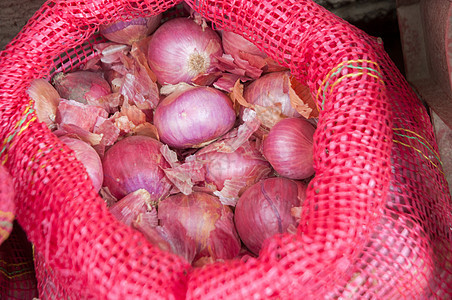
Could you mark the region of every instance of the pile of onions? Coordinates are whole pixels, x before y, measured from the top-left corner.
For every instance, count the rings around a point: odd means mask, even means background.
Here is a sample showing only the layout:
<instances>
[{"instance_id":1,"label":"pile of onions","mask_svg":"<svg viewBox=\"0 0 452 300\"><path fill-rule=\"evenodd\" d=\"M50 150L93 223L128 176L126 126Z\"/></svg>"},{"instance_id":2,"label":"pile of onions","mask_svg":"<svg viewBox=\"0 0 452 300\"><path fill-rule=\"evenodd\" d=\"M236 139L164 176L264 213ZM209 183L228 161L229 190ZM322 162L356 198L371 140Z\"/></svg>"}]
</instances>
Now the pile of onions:
<instances>
[{"instance_id":1,"label":"pile of onions","mask_svg":"<svg viewBox=\"0 0 452 300\"><path fill-rule=\"evenodd\" d=\"M282 176L293 179L304 179L308 178L314 174L313 159L313 137L315 129L311 123L305 119L301 118L287 118L277 123L270 131L263 144L263 154L277 172Z\"/></svg>"},{"instance_id":2,"label":"pile of onions","mask_svg":"<svg viewBox=\"0 0 452 300\"><path fill-rule=\"evenodd\" d=\"M278 177L263 180L255 184L245 191L238 201L234 215L234 219L237 231L242 241L250 251L257 255L266 239L278 234L284 233L291 229L297 228L297 216L292 213L301 207L306 197L306 185L300 181L295 181L284 178Z\"/></svg>"},{"instance_id":3,"label":"pile of onions","mask_svg":"<svg viewBox=\"0 0 452 300\"><path fill-rule=\"evenodd\" d=\"M113 196L119 199L130 193L140 189L146 189L151 195L152 200L157 202L169 195L171 184L162 170L162 168L170 167L160 152L162 143L153 138L145 136L131 136L123 139L115 144L107 150L103 159L104 182L103 183L109 190Z\"/></svg>"},{"instance_id":4,"label":"pile of onions","mask_svg":"<svg viewBox=\"0 0 452 300\"><path fill-rule=\"evenodd\" d=\"M223 52L219 35L209 27L203 27L190 18L175 18L164 23L156 30L149 42L148 55L148 59L149 65L154 72L160 84L177 84L181 82L189 83L197 76L201 74L208 74L216 71L214 63L217 57L221 56Z\"/></svg>"},{"instance_id":5,"label":"pile of onions","mask_svg":"<svg viewBox=\"0 0 452 300\"><path fill-rule=\"evenodd\" d=\"M195 241L196 248L195 261L201 259L210 258L214 260L221 259L229 259L233 258L239 254L241 247L240 240L237 234L234 226L232 210L227 206L221 204L217 197L201 192L195 192L189 195L178 194L168 197L159 204L158 211L158 216L161 226L174 235L181 229L173 225L179 223L187 235L181 235L182 240L174 241L183 245L187 236Z\"/></svg>"},{"instance_id":6,"label":"pile of onions","mask_svg":"<svg viewBox=\"0 0 452 300\"><path fill-rule=\"evenodd\" d=\"M159 103L154 115L154 122L159 134L161 141L175 148L196 148L201 147L213 141L230 130L235 125L236 116L230 98L223 93L211 87L188 87L181 91L177 90L169 95Z\"/></svg>"},{"instance_id":7,"label":"pile of onions","mask_svg":"<svg viewBox=\"0 0 452 300\"><path fill-rule=\"evenodd\" d=\"M105 25L101 25L99 29L100 33L106 38L111 41L122 44L126 44L131 45L136 42L146 37L154 31L160 24L162 18L161 14L149 17L140 17L124 20L119 20L115 22Z\"/></svg>"},{"instance_id":8,"label":"pile of onions","mask_svg":"<svg viewBox=\"0 0 452 300\"><path fill-rule=\"evenodd\" d=\"M289 71L279 66L253 44L239 35L224 31L220 35L207 24L198 13L188 18L177 17L162 23L162 16L129 19L101 26L100 31L109 41L94 45L95 55L80 70L56 74L50 83L42 78L34 82L27 93L35 100L38 119L75 152L112 215L120 222L142 233L147 240L162 250L179 255L195 266L228 259L245 259L258 255L265 240L278 233L294 232L305 197L306 185L314 173L313 162L313 136L315 129L305 118L314 118L315 103L306 96L310 91L291 77Z\"/></svg>"}]
</instances>

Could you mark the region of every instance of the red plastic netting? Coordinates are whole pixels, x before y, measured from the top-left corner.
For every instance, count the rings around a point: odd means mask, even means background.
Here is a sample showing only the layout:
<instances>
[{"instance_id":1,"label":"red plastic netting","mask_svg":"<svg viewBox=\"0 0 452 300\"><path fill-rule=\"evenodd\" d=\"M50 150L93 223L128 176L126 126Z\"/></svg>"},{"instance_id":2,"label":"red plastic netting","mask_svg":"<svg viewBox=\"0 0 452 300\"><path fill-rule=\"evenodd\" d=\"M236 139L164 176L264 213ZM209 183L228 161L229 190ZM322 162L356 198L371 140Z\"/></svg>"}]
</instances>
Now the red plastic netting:
<instances>
[{"instance_id":1,"label":"red plastic netting","mask_svg":"<svg viewBox=\"0 0 452 300\"><path fill-rule=\"evenodd\" d=\"M37 122L32 103L25 92L31 80L48 76L58 67L68 70L85 62L93 53L88 40L102 23L117 19L119 13L150 15L166 11L181 1L163 1L104 0L82 1L47 1L0 56L0 139L2 143L0 157L14 178L18 220L35 246L37 273L41 298L183 299L244 299L276 298L281 299L322 298L452 298L452 212L450 199L429 117L425 108L386 54L381 43L309 0L268 0L186 1L218 28L228 29L251 39L272 58L287 66L298 79L308 84L320 110L320 117L315 137L315 178L311 181L297 234L277 236L269 240L257 259L230 261L193 269L179 257L160 251L148 243L140 233L122 225L111 216L99 196L91 189L81 165L72 154L44 125Z\"/></svg>"}]
</instances>

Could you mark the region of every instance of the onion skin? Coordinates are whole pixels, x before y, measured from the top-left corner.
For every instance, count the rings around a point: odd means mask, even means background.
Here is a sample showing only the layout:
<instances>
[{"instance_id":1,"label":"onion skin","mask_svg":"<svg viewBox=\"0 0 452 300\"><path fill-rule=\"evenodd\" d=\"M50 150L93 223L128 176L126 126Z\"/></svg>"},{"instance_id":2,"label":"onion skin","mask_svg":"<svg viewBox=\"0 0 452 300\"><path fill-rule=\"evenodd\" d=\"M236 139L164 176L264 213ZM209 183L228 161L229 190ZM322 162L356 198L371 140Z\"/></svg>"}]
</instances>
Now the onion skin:
<instances>
[{"instance_id":1,"label":"onion skin","mask_svg":"<svg viewBox=\"0 0 452 300\"><path fill-rule=\"evenodd\" d=\"M79 139L65 136L58 138L71 149L74 151L76 157L84 166L93 184L94 190L99 191L102 185L103 181L103 169L101 160L98 154L92 146L85 142Z\"/></svg>"},{"instance_id":2,"label":"onion skin","mask_svg":"<svg viewBox=\"0 0 452 300\"><path fill-rule=\"evenodd\" d=\"M117 43L131 45L135 42L140 40L144 38L156 30L159 25L162 18L161 14L149 17L140 17L128 20L119 20L113 23L106 25L100 25L99 30L102 35L109 40Z\"/></svg>"},{"instance_id":3,"label":"onion skin","mask_svg":"<svg viewBox=\"0 0 452 300\"><path fill-rule=\"evenodd\" d=\"M150 193L152 201L157 202L168 195L172 186L169 180L166 178L162 168L167 168L169 165L160 153L159 149L162 145L159 141L147 136L129 136L116 143L110 148L106 152L103 159L104 181L104 186L108 187L112 195L119 199L130 193L135 191L141 188L145 189Z\"/></svg>"},{"instance_id":4,"label":"onion skin","mask_svg":"<svg viewBox=\"0 0 452 300\"><path fill-rule=\"evenodd\" d=\"M197 160L203 162L206 170L206 183L215 185L219 191L223 188L225 180L238 178L246 181L246 187L248 187L271 173L271 169L270 165L255 147L254 143L246 143L232 153L228 153L217 151L210 152L197 156Z\"/></svg>"},{"instance_id":5,"label":"onion skin","mask_svg":"<svg viewBox=\"0 0 452 300\"><path fill-rule=\"evenodd\" d=\"M240 57L240 51L244 52L264 58L268 56L263 52L256 46L252 43L243 37L235 33L228 31L222 31L222 42L224 53L234 56Z\"/></svg>"},{"instance_id":6,"label":"onion skin","mask_svg":"<svg viewBox=\"0 0 452 300\"><path fill-rule=\"evenodd\" d=\"M201 192L195 192L189 195L178 194L168 197L160 203L158 210L158 216L161 226L170 232L181 230L172 225L179 223L186 231L186 236L180 236L181 240L177 241L178 244L183 244L185 238L193 239L196 244L196 255L193 261L206 257L210 257L214 259L231 259L237 256L241 248L240 240L235 229L233 221L233 212L229 207L221 204L217 197Z\"/></svg>"},{"instance_id":7,"label":"onion skin","mask_svg":"<svg viewBox=\"0 0 452 300\"><path fill-rule=\"evenodd\" d=\"M313 164L313 137L315 129L311 123L305 119L299 118L287 118L277 123L270 131L263 143L263 153L265 157L279 175L292 179L306 179L312 176L315 172Z\"/></svg>"},{"instance_id":8,"label":"onion skin","mask_svg":"<svg viewBox=\"0 0 452 300\"><path fill-rule=\"evenodd\" d=\"M280 177L275 177L259 181L244 192L240 198L235 209L234 220L238 234L243 242L250 251L258 255L265 240L276 234L285 233L292 226L297 226L297 218L292 215L291 209L302 205L306 197L306 185L300 181L296 181Z\"/></svg>"},{"instance_id":9,"label":"onion skin","mask_svg":"<svg viewBox=\"0 0 452 300\"><path fill-rule=\"evenodd\" d=\"M174 92L161 101L155 111L154 118L154 124L156 127L161 141L175 148L183 149L186 148L196 148L206 145L228 132L235 125L236 116L230 99L223 93L213 88L207 87L191 87L181 91Z\"/></svg>"},{"instance_id":10,"label":"onion skin","mask_svg":"<svg viewBox=\"0 0 452 300\"><path fill-rule=\"evenodd\" d=\"M281 72L274 72L266 74L255 80L247 87L245 88L244 97L248 103L265 107L274 107L276 104L281 105L281 113L286 117L298 117L301 115L292 107L289 94L290 76L290 72L286 71Z\"/></svg>"},{"instance_id":11,"label":"onion skin","mask_svg":"<svg viewBox=\"0 0 452 300\"><path fill-rule=\"evenodd\" d=\"M68 100L73 100L85 104L95 104L98 99L111 93L111 87L100 72L82 71L78 71L65 74L60 72L53 77L52 81L55 88L61 97Z\"/></svg>"},{"instance_id":12,"label":"onion skin","mask_svg":"<svg viewBox=\"0 0 452 300\"><path fill-rule=\"evenodd\" d=\"M209 27L203 29L200 25L196 24L192 19L186 18L175 18L164 23L156 30L149 41L148 54L148 59L149 65L157 77L157 81L162 85L167 84L177 84L181 82L190 83L193 78L200 74L207 73L211 73L217 71L213 63L223 52L219 35Z\"/></svg>"}]
</instances>

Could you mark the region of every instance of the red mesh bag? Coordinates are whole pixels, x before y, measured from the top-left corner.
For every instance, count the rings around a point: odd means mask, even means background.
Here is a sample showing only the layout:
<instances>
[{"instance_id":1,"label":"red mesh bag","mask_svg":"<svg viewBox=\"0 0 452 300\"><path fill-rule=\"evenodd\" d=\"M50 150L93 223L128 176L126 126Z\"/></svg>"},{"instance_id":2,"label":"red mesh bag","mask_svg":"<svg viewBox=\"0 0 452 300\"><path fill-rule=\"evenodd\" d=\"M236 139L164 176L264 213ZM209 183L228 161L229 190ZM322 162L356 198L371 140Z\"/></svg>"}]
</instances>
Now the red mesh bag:
<instances>
[{"instance_id":1,"label":"red mesh bag","mask_svg":"<svg viewBox=\"0 0 452 300\"><path fill-rule=\"evenodd\" d=\"M93 190L81 165L70 151L41 123L37 122L32 103L24 92L34 78L49 78L57 68L68 71L79 67L94 55L91 38L100 24L119 19L118 11L127 14L151 15L167 11L181 1L149 0L47 1L0 56L0 122L1 160L14 178L16 211L17 218L35 248L35 260L39 291L42 298L149 299L263 299L372 298L376 299L415 298L452 298L452 218L451 201L427 110L388 57L381 42L357 29L309 0L236 0L186 1L218 29L232 30L253 41L271 57L290 70L301 81L307 83L320 111L314 146L315 178L311 181L297 234L278 235L268 240L257 259L233 260L194 269L179 257L161 251L147 242L141 234L120 224L110 215L98 194Z\"/></svg>"}]
</instances>

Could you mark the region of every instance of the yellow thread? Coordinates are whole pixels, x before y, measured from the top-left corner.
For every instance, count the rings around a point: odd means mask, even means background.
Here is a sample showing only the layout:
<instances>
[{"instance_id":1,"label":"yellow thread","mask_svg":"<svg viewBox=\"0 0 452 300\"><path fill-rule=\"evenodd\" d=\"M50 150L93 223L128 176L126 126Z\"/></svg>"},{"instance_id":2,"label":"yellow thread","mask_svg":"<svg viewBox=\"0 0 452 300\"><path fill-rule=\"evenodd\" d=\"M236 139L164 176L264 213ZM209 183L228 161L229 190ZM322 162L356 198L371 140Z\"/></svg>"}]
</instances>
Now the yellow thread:
<instances>
[{"instance_id":1,"label":"yellow thread","mask_svg":"<svg viewBox=\"0 0 452 300\"><path fill-rule=\"evenodd\" d=\"M29 274L34 273L34 271L33 270L22 273L21 273L14 275L10 275L1 269L0 268L0 272L4 274L8 279L13 279L13 278Z\"/></svg>"},{"instance_id":2,"label":"yellow thread","mask_svg":"<svg viewBox=\"0 0 452 300\"><path fill-rule=\"evenodd\" d=\"M5 156L2 162L2 165L5 165L7 160L8 160L8 153L5 153Z\"/></svg>"},{"instance_id":3,"label":"yellow thread","mask_svg":"<svg viewBox=\"0 0 452 300\"><path fill-rule=\"evenodd\" d=\"M352 73L344 75L336 80L330 87L329 89L330 91L345 77L353 77L366 74L377 79L381 81L382 84L384 84L384 81L378 76L370 73L358 72L356 73Z\"/></svg>"},{"instance_id":4,"label":"yellow thread","mask_svg":"<svg viewBox=\"0 0 452 300\"><path fill-rule=\"evenodd\" d=\"M405 131L413 134L425 141L425 142L430 149L439 157L440 156L435 150L424 137L420 135L413 131L407 129L401 128L393 128L393 130L398 131Z\"/></svg>"},{"instance_id":5,"label":"yellow thread","mask_svg":"<svg viewBox=\"0 0 452 300\"><path fill-rule=\"evenodd\" d=\"M12 263L10 263L6 261L0 259L0 264L1 264L9 266L20 266L24 265L31 264L30 262Z\"/></svg>"},{"instance_id":6,"label":"yellow thread","mask_svg":"<svg viewBox=\"0 0 452 300\"><path fill-rule=\"evenodd\" d=\"M346 64L353 63L360 63L365 62L370 63L376 65L378 71L381 75L381 71L378 64L375 62L369 60L365 60L359 59L361 60L351 60L342 62L328 72L327 76L324 79L321 86L320 85L317 94L317 100L318 98L322 88L331 75L333 73L338 69L344 65Z\"/></svg>"},{"instance_id":7,"label":"yellow thread","mask_svg":"<svg viewBox=\"0 0 452 300\"><path fill-rule=\"evenodd\" d=\"M11 212L5 212L0 210L0 217L9 217L14 218L14 214Z\"/></svg>"},{"instance_id":8,"label":"yellow thread","mask_svg":"<svg viewBox=\"0 0 452 300\"><path fill-rule=\"evenodd\" d=\"M397 140L393 139L393 142L395 142L404 146L411 148L416 151L418 152L426 159L436 168L438 169L440 173L444 175L443 171L434 163L424 154L423 155L422 151L410 145L404 143Z\"/></svg>"},{"instance_id":9,"label":"yellow thread","mask_svg":"<svg viewBox=\"0 0 452 300\"><path fill-rule=\"evenodd\" d=\"M22 127L18 133L19 136L23 131L29 127L30 123L36 120L36 117L35 116L33 117L28 121L26 125Z\"/></svg>"}]
</instances>

